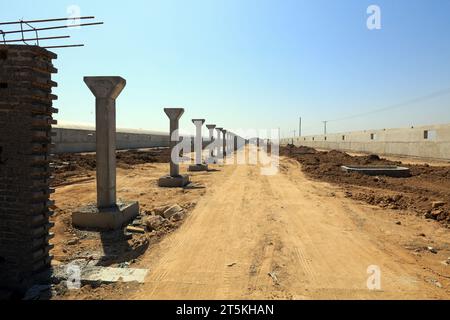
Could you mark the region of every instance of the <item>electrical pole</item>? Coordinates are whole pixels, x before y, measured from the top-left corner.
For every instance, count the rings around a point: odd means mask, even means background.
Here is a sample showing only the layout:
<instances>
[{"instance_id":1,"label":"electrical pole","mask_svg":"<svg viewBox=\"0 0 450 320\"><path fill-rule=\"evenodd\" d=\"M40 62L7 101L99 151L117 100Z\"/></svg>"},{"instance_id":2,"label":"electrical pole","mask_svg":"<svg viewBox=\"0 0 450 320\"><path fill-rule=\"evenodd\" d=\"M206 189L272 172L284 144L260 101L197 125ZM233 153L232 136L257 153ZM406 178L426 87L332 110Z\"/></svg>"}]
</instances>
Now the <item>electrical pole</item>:
<instances>
[{"instance_id":1,"label":"electrical pole","mask_svg":"<svg viewBox=\"0 0 450 320\"><path fill-rule=\"evenodd\" d=\"M300 117L299 120L299 137L303 136L302 135L302 117Z\"/></svg>"},{"instance_id":2,"label":"electrical pole","mask_svg":"<svg viewBox=\"0 0 450 320\"><path fill-rule=\"evenodd\" d=\"M328 121L323 121L324 125L324 135L327 135L327 125Z\"/></svg>"}]
</instances>

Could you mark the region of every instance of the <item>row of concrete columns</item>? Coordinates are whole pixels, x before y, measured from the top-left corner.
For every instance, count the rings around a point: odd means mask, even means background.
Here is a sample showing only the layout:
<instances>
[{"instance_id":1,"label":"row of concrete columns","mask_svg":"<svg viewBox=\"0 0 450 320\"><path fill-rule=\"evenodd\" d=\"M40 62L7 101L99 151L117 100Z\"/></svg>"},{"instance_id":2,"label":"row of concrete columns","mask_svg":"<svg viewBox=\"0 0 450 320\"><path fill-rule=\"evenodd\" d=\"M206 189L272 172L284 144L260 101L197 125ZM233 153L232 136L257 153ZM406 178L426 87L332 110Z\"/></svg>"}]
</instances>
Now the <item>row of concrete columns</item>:
<instances>
[{"instance_id":1,"label":"row of concrete columns","mask_svg":"<svg viewBox=\"0 0 450 320\"><path fill-rule=\"evenodd\" d=\"M194 141L195 159L195 164L188 167L190 172L201 171L208 171L208 164L204 162L202 157L203 151L203 147L202 128L205 122L205 119L193 119L192 121L196 128L196 133ZM211 143L214 141L214 130L217 130L217 140L218 142L222 141L222 145L217 145L215 149L211 147L209 155L210 159L221 154L225 157L231 151L229 147L231 134L226 130L213 124L205 125L209 131L209 139ZM184 112L184 109L178 108L168 108L164 110L171 123L170 129L170 143L171 153L179 151L174 150L175 146L179 143L178 126L179 119ZM172 156L170 166L171 166L170 175L160 178L159 185L163 187L181 187L190 181L184 176L179 176L179 164L174 161ZM177 124L172 124L174 121Z\"/></svg>"},{"instance_id":2,"label":"row of concrete columns","mask_svg":"<svg viewBox=\"0 0 450 320\"><path fill-rule=\"evenodd\" d=\"M139 204L135 202L117 202L116 195L116 100L126 85L125 79L118 77L85 77L84 81L96 98L96 155L97 207L87 206L75 211L72 216L72 221L75 226L106 229L115 229L139 214ZM168 108L163 109L170 121L170 140L169 144L171 152L170 169L169 175L160 178L157 184L161 187L185 187L189 182L189 175L180 175L179 164L174 161L174 155L179 156L179 152L176 148L179 142L179 121L184 112L183 108ZM234 151L237 150L236 136L223 128L210 124L208 128L210 141L214 142L214 128L217 132L217 142L223 141L223 145L217 145L215 151L212 147L209 154L211 159L221 154L225 157L231 152L231 139L235 139ZM189 167L189 171L201 171L208 170L207 164L203 162L202 155L203 148L202 129L205 119L193 119L192 121L196 127L195 146L195 164Z\"/></svg>"}]
</instances>

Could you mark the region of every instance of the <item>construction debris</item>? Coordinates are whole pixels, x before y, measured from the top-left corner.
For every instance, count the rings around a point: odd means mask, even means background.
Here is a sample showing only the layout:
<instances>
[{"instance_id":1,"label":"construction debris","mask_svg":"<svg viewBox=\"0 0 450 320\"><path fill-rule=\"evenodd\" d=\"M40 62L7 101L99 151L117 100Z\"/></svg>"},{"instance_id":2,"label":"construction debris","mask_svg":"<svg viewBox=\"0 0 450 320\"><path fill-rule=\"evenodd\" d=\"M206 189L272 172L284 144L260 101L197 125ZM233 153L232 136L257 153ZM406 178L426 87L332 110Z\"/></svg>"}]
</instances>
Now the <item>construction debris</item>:
<instances>
[{"instance_id":1,"label":"construction debris","mask_svg":"<svg viewBox=\"0 0 450 320\"><path fill-rule=\"evenodd\" d=\"M152 231L157 230L163 225L166 220L162 216L158 215L152 215L144 218L143 221L144 224L147 228L147 230Z\"/></svg>"},{"instance_id":2,"label":"construction debris","mask_svg":"<svg viewBox=\"0 0 450 320\"><path fill-rule=\"evenodd\" d=\"M176 204L166 209L162 214L162 215L165 219L169 219L176 214L183 211L183 208L177 204Z\"/></svg>"},{"instance_id":3,"label":"construction debris","mask_svg":"<svg viewBox=\"0 0 450 320\"><path fill-rule=\"evenodd\" d=\"M93 266L87 266L83 268L79 267L81 285L92 284L92 283L99 284L105 284L117 282L134 282L143 283L148 272L148 269L120 268ZM54 268L54 278L59 282L68 280L74 274L67 272L69 265L62 265Z\"/></svg>"},{"instance_id":4,"label":"construction debris","mask_svg":"<svg viewBox=\"0 0 450 320\"><path fill-rule=\"evenodd\" d=\"M142 228L131 226L127 226L126 231L132 233L137 233L144 234L145 232L146 231Z\"/></svg>"}]
</instances>

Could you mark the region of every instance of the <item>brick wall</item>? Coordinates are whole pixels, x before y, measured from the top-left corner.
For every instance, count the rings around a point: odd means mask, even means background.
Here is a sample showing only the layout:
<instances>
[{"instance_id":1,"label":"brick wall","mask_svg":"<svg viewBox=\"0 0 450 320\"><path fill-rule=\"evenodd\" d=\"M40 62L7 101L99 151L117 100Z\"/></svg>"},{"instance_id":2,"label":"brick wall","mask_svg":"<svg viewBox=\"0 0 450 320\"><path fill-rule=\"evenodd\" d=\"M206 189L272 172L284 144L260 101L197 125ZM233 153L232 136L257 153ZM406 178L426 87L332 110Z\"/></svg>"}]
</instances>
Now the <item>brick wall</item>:
<instances>
[{"instance_id":1,"label":"brick wall","mask_svg":"<svg viewBox=\"0 0 450 320\"><path fill-rule=\"evenodd\" d=\"M49 187L50 170L51 125L55 123L51 115L58 111L51 106L56 97L50 93L57 84L51 80L51 74L57 72L52 63L52 59L56 59L56 55L44 49L34 46L16 46L0 45L0 287L22 290L32 285L36 275L49 268L51 258L49 254L50 247L49 240L51 238L49 218L51 214L49 196L52 191Z\"/></svg>"}]
</instances>

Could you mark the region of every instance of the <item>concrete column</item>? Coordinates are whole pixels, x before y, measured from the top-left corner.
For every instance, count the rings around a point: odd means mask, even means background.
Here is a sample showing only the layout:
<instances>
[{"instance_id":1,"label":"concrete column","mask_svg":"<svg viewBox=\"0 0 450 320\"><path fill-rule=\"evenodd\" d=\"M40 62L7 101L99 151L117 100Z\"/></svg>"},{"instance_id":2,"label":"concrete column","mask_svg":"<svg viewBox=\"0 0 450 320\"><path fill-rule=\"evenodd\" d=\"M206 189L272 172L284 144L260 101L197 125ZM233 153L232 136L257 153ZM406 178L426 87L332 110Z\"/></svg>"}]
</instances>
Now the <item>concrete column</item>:
<instances>
[{"instance_id":1,"label":"concrete column","mask_svg":"<svg viewBox=\"0 0 450 320\"><path fill-rule=\"evenodd\" d=\"M116 206L116 110L116 99L126 85L125 79L118 77L85 77L84 81L96 98L96 163L97 185L97 206L100 208L107 208Z\"/></svg>"},{"instance_id":2,"label":"concrete column","mask_svg":"<svg viewBox=\"0 0 450 320\"><path fill-rule=\"evenodd\" d=\"M171 152L174 150L179 142L179 120L184 113L184 109L180 108L165 108L164 111L168 117L170 121L170 142L169 144ZM174 162L171 156L170 163L170 177L179 177L179 164Z\"/></svg>"},{"instance_id":3,"label":"concrete column","mask_svg":"<svg viewBox=\"0 0 450 320\"><path fill-rule=\"evenodd\" d=\"M216 155L218 158L221 157L222 151L222 146L223 144L221 139L222 137L222 132L223 128L220 128L216 127L217 134L217 138ZM223 158L223 155L222 156Z\"/></svg>"},{"instance_id":4,"label":"concrete column","mask_svg":"<svg viewBox=\"0 0 450 320\"><path fill-rule=\"evenodd\" d=\"M234 138L235 136L233 132L230 136L230 152L232 152L232 154L235 150L235 142L234 144L235 140Z\"/></svg>"},{"instance_id":5,"label":"concrete column","mask_svg":"<svg viewBox=\"0 0 450 320\"><path fill-rule=\"evenodd\" d=\"M202 131L202 127L205 122L205 119L193 119L192 121L196 127L195 148L195 160L196 160L195 164L200 165L202 164L202 154L203 146Z\"/></svg>"},{"instance_id":6,"label":"concrete column","mask_svg":"<svg viewBox=\"0 0 450 320\"><path fill-rule=\"evenodd\" d=\"M202 127L205 122L205 119L193 119L192 121L196 127L195 147L195 165L193 165L189 166L189 171L206 171L209 169L208 168L207 164L203 164L202 161L203 142L202 135Z\"/></svg>"},{"instance_id":7,"label":"concrete column","mask_svg":"<svg viewBox=\"0 0 450 320\"><path fill-rule=\"evenodd\" d=\"M210 124L212 125L206 125L206 126L209 131L209 136L210 144L212 144L214 140L214 130L216 127L216 125L214 125ZM214 158L214 149L211 145L210 150L210 157L213 158Z\"/></svg>"},{"instance_id":8,"label":"concrete column","mask_svg":"<svg viewBox=\"0 0 450 320\"><path fill-rule=\"evenodd\" d=\"M120 228L139 214L139 206L138 202L132 201L117 203L116 198L116 100L126 84L125 78L117 77L85 77L84 81L96 98L96 164L97 186L97 207L88 206L75 210L72 215L72 222L74 226L81 227L96 228L109 230Z\"/></svg>"},{"instance_id":9,"label":"concrete column","mask_svg":"<svg viewBox=\"0 0 450 320\"><path fill-rule=\"evenodd\" d=\"M223 136L223 157L225 158L227 155L227 150L226 152L227 144L227 130L222 130Z\"/></svg>"},{"instance_id":10,"label":"concrete column","mask_svg":"<svg viewBox=\"0 0 450 320\"><path fill-rule=\"evenodd\" d=\"M189 176L185 175L180 175L179 170L179 164L174 161L174 151L176 152L176 156L179 156L179 150L176 150L179 142L179 120L184 112L184 108L165 108L164 111L168 117L170 121L170 131L169 144L171 153L170 166L170 174L159 179L158 184L161 187L182 187L186 186L189 182Z\"/></svg>"}]
</instances>

